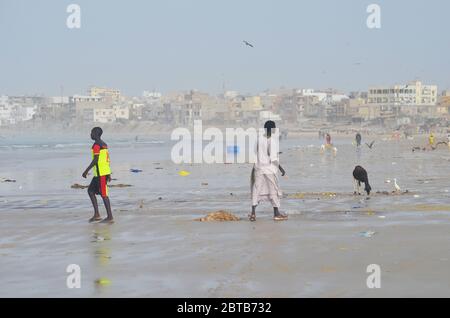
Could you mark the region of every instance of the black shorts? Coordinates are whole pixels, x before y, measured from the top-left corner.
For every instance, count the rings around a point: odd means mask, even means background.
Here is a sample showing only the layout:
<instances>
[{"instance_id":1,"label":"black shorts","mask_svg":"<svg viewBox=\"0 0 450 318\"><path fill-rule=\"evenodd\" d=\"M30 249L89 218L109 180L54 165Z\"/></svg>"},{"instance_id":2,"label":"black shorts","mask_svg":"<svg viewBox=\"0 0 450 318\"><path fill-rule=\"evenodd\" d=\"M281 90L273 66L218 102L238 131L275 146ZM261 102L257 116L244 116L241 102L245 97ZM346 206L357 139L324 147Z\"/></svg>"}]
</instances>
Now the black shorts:
<instances>
[{"instance_id":1,"label":"black shorts","mask_svg":"<svg viewBox=\"0 0 450 318\"><path fill-rule=\"evenodd\" d=\"M101 195L102 197L106 197L108 196L108 192L107 181L109 176L101 176L99 177L93 177L93 178L89 186L88 191L89 193L93 193L97 195Z\"/></svg>"}]
</instances>

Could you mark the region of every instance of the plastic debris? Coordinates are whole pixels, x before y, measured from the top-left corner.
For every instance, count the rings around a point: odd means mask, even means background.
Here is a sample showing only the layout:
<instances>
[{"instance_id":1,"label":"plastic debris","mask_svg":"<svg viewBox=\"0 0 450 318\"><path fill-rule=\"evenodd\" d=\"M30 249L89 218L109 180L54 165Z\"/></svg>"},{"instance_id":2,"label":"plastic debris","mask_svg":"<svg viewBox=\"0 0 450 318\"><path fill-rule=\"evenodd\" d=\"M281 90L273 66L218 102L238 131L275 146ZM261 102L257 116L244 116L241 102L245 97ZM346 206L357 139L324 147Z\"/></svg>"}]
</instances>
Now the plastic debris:
<instances>
[{"instance_id":1,"label":"plastic debris","mask_svg":"<svg viewBox=\"0 0 450 318\"><path fill-rule=\"evenodd\" d=\"M359 233L361 237L369 238L373 237L374 234L375 236L376 232L372 231L364 231L366 232L361 232Z\"/></svg>"},{"instance_id":2,"label":"plastic debris","mask_svg":"<svg viewBox=\"0 0 450 318\"><path fill-rule=\"evenodd\" d=\"M116 184L112 185L108 185L109 187L114 188L119 188L132 187L132 185L126 184Z\"/></svg>"},{"instance_id":3,"label":"plastic debris","mask_svg":"<svg viewBox=\"0 0 450 318\"><path fill-rule=\"evenodd\" d=\"M138 173L143 172L143 170L137 169L130 169L130 172L134 173Z\"/></svg>"},{"instance_id":4,"label":"plastic debris","mask_svg":"<svg viewBox=\"0 0 450 318\"><path fill-rule=\"evenodd\" d=\"M111 281L109 279L105 278L99 278L101 279L98 279L94 282L98 285L105 286L111 285Z\"/></svg>"},{"instance_id":5,"label":"plastic debris","mask_svg":"<svg viewBox=\"0 0 450 318\"><path fill-rule=\"evenodd\" d=\"M132 187L132 185L126 184L111 184L113 185L108 185L108 187L115 188L119 188ZM81 185L81 184L76 183L71 186L72 189L86 189L90 186L85 185Z\"/></svg>"},{"instance_id":6,"label":"plastic debris","mask_svg":"<svg viewBox=\"0 0 450 318\"><path fill-rule=\"evenodd\" d=\"M1 181L1 182L8 183L14 183L17 181L13 179L6 179L2 178Z\"/></svg>"},{"instance_id":7,"label":"plastic debris","mask_svg":"<svg viewBox=\"0 0 450 318\"><path fill-rule=\"evenodd\" d=\"M191 175L190 174L190 172L183 170L178 173L178 174L183 177Z\"/></svg>"},{"instance_id":8,"label":"plastic debris","mask_svg":"<svg viewBox=\"0 0 450 318\"><path fill-rule=\"evenodd\" d=\"M237 154L241 151L240 150L239 146L235 146L237 145L233 146L228 146L227 149L227 153L233 154Z\"/></svg>"},{"instance_id":9,"label":"plastic debris","mask_svg":"<svg viewBox=\"0 0 450 318\"><path fill-rule=\"evenodd\" d=\"M73 189L85 189L89 187L87 186L81 185L77 183L74 184L70 187Z\"/></svg>"},{"instance_id":10,"label":"plastic debris","mask_svg":"<svg viewBox=\"0 0 450 318\"><path fill-rule=\"evenodd\" d=\"M305 198L305 194L303 193L297 193L290 195L287 197L294 199L303 199Z\"/></svg>"}]
</instances>

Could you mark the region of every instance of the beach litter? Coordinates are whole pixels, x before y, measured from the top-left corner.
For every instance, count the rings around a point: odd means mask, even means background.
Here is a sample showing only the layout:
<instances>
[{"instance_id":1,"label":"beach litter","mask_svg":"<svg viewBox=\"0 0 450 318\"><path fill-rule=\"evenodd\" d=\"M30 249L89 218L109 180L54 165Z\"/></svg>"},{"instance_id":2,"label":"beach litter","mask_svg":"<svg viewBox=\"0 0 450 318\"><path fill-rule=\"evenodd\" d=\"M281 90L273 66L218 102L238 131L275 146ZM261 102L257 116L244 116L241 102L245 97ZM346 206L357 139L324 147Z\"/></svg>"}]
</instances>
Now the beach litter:
<instances>
[{"instance_id":1,"label":"beach litter","mask_svg":"<svg viewBox=\"0 0 450 318\"><path fill-rule=\"evenodd\" d=\"M132 187L132 185L126 184L111 184L113 185L108 185L108 187L115 188L121 188ZM70 186L72 187L70 188L75 189L86 189L90 187L86 185L82 185L80 184L76 183Z\"/></svg>"},{"instance_id":2,"label":"beach litter","mask_svg":"<svg viewBox=\"0 0 450 318\"><path fill-rule=\"evenodd\" d=\"M233 146L228 146L227 149L227 153L232 154L237 154L241 151L240 150L239 146L235 146L237 145Z\"/></svg>"},{"instance_id":3,"label":"beach litter","mask_svg":"<svg viewBox=\"0 0 450 318\"><path fill-rule=\"evenodd\" d=\"M111 185L107 185L110 187L113 188L122 188L131 187L134 185L124 184L115 184Z\"/></svg>"},{"instance_id":4,"label":"beach litter","mask_svg":"<svg viewBox=\"0 0 450 318\"><path fill-rule=\"evenodd\" d=\"M111 281L109 279L105 278L100 278L95 281L95 284L103 286L107 286L111 285Z\"/></svg>"},{"instance_id":5,"label":"beach litter","mask_svg":"<svg viewBox=\"0 0 450 318\"><path fill-rule=\"evenodd\" d=\"M297 199L303 199L305 198L305 194L303 193L294 193L296 194L292 194L288 196L288 198Z\"/></svg>"},{"instance_id":6,"label":"beach litter","mask_svg":"<svg viewBox=\"0 0 450 318\"><path fill-rule=\"evenodd\" d=\"M94 236L94 241L92 242L100 242L105 241L105 238L101 236Z\"/></svg>"},{"instance_id":7,"label":"beach litter","mask_svg":"<svg viewBox=\"0 0 450 318\"><path fill-rule=\"evenodd\" d=\"M0 178L1 182L6 183L14 183L17 181L13 179L8 179L2 178L1 180Z\"/></svg>"},{"instance_id":8,"label":"beach litter","mask_svg":"<svg viewBox=\"0 0 450 318\"><path fill-rule=\"evenodd\" d=\"M208 186L208 183L204 182L200 184L203 186Z\"/></svg>"},{"instance_id":9,"label":"beach litter","mask_svg":"<svg viewBox=\"0 0 450 318\"><path fill-rule=\"evenodd\" d=\"M375 236L376 232L372 231L364 231L366 232L361 232L358 234L362 237L369 238L373 237L374 234Z\"/></svg>"},{"instance_id":10,"label":"beach litter","mask_svg":"<svg viewBox=\"0 0 450 318\"><path fill-rule=\"evenodd\" d=\"M191 175L190 174L190 172L183 170L178 173L178 174L183 177Z\"/></svg>"},{"instance_id":11,"label":"beach litter","mask_svg":"<svg viewBox=\"0 0 450 318\"><path fill-rule=\"evenodd\" d=\"M143 172L143 170L137 169L130 169L130 172L135 173L139 173Z\"/></svg>"},{"instance_id":12,"label":"beach litter","mask_svg":"<svg viewBox=\"0 0 450 318\"><path fill-rule=\"evenodd\" d=\"M81 184L76 183L72 185L71 188L74 189L86 189L90 186L79 185Z\"/></svg>"},{"instance_id":13,"label":"beach litter","mask_svg":"<svg viewBox=\"0 0 450 318\"><path fill-rule=\"evenodd\" d=\"M207 222L225 222L236 221L240 221L240 218L227 211L220 210L220 211L210 213L205 216L205 217L197 219L194 221Z\"/></svg>"}]
</instances>

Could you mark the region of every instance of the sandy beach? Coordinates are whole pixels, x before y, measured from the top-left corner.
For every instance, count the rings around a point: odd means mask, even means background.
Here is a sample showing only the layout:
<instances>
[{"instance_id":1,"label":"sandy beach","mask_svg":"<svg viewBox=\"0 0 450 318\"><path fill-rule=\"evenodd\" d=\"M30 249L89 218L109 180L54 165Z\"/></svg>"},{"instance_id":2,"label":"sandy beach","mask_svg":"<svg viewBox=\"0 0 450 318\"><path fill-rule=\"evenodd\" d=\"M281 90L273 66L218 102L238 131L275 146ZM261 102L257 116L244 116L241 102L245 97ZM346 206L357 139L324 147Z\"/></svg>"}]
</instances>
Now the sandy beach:
<instances>
[{"instance_id":1,"label":"sandy beach","mask_svg":"<svg viewBox=\"0 0 450 318\"><path fill-rule=\"evenodd\" d=\"M289 177L280 179L283 191L282 210L290 216L287 222L275 223L272 218L270 205L265 204L257 209L257 222L251 224L246 217L250 208L249 180L251 164L217 165L175 165L170 160L171 142L166 139L157 140L152 137L137 143L126 140L110 140L114 183L131 184L126 188L111 188L111 200L116 221L113 225L87 224L92 211L86 191L69 187L74 183L87 184L80 176L89 161L90 140L62 142L3 141L0 171L0 177L14 179L14 183L0 183L0 297L321 297L450 297L450 271L450 210L448 181L450 153L448 147L428 152L411 152L412 146L426 142L422 139L396 141L377 137L374 149L362 148L359 152L352 144L352 138L336 137L337 156L328 153L321 155L319 149L322 141L316 138L291 137L281 143L282 161ZM357 163L367 168L374 193L370 198L352 195L353 187L351 172ZM193 220L222 208L242 218L239 222L212 223ZM381 266L381 289L368 289L366 268L370 263ZM81 289L69 289L66 285L68 264L78 264L81 269ZM397 195L390 194L394 177L406 193ZM181 170L188 170L191 174L185 178L178 175ZM144 172L135 174L130 172L130 168L140 168ZM99 279L108 283L98 285ZM363 237L369 231L373 236Z\"/></svg>"}]
</instances>

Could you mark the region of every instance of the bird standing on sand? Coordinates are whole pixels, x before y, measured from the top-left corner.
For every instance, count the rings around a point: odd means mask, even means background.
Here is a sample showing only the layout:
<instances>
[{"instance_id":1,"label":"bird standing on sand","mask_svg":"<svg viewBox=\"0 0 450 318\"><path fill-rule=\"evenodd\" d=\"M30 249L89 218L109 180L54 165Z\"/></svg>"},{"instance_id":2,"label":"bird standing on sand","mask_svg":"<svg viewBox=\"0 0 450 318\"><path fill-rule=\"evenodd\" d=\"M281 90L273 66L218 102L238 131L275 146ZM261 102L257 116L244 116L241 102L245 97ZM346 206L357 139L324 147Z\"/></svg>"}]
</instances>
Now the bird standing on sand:
<instances>
[{"instance_id":1,"label":"bird standing on sand","mask_svg":"<svg viewBox=\"0 0 450 318\"><path fill-rule=\"evenodd\" d=\"M254 46L250 43L249 42L244 40L243 43L247 46L254 48Z\"/></svg>"},{"instance_id":2,"label":"bird standing on sand","mask_svg":"<svg viewBox=\"0 0 450 318\"><path fill-rule=\"evenodd\" d=\"M394 182L394 187L396 192L400 192L401 190L400 186L397 184L397 180L395 177Z\"/></svg>"}]
</instances>

